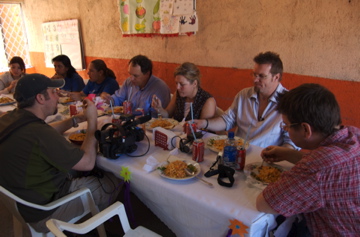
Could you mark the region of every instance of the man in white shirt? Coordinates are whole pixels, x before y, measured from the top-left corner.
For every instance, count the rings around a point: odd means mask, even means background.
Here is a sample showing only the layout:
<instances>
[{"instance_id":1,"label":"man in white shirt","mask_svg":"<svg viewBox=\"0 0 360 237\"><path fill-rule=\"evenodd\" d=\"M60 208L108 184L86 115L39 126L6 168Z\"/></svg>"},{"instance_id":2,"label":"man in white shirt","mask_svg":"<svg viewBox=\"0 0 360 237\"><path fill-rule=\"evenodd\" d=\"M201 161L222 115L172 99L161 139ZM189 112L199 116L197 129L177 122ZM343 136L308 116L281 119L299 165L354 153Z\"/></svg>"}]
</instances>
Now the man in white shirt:
<instances>
[{"instance_id":1,"label":"man in white shirt","mask_svg":"<svg viewBox=\"0 0 360 237\"><path fill-rule=\"evenodd\" d=\"M270 145L281 145L289 147L296 147L290 139L287 132L280 127L282 120L281 115L276 111L277 99L278 95L286 90L280 82L282 79L283 65L279 55L273 52L261 53L254 57L255 63L252 75L254 80L254 86L241 90L236 96L232 104L222 116L211 119L196 121L198 128L204 128L213 131L218 131L229 130L237 125L235 134L240 137L245 138L248 131L248 141L252 144L262 147L266 147Z\"/></svg>"}]
</instances>

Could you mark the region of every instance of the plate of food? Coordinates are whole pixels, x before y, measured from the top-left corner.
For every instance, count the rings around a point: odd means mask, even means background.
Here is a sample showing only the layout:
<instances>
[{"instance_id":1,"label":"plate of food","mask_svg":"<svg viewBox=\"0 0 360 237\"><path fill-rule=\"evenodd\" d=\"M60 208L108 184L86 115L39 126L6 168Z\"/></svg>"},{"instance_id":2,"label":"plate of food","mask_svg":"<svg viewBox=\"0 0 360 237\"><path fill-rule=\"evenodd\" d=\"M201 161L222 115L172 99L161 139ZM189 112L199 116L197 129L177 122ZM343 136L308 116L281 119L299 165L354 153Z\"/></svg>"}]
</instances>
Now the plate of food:
<instances>
[{"instance_id":1,"label":"plate of food","mask_svg":"<svg viewBox=\"0 0 360 237\"><path fill-rule=\"evenodd\" d=\"M201 169L199 163L196 162L191 160L192 161L182 160L175 160L169 163L165 162L164 161L163 165L159 166L158 169L160 176L167 179L174 180L186 180L191 179L198 175L200 173ZM194 175L190 175L186 174L185 170L186 168L195 173Z\"/></svg>"},{"instance_id":2,"label":"plate of food","mask_svg":"<svg viewBox=\"0 0 360 237\"><path fill-rule=\"evenodd\" d=\"M13 104L17 102L13 99L5 96L0 96L0 106L3 106Z\"/></svg>"},{"instance_id":3,"label":"plate of food","mask_svg":"<svg viewBox=\"0 0 360 237\"><path fill-rule=\"evenodd\" d=\"M268 184L276 182L280 177L283 171L284 171L283 167L279 166L280 165L259 162L256 162L248 164L244 167L244 172L247 177L247 182L256 186L260 186L261 187Z\"/></svg>"},{"instance_id":4,"label":"plate of food","mask_svg":"<svg viewBox=\"0 0 360 237\"><path fill-rule=\"evenodd\" d=\"M124 113L123 108L123 106L113 106L114 114L122 114ZM106 114L110 115L112 114L112 110L111 107L108 107L106 110Z\"/></svg>"},{"instance_id":5,"label":"plate of food","mask_svg":"<svg viewBox=\"0 0 360 237\"><path fill-rule=\"evenodd\" d=\"M151 130L156 127L161 127L167 129L171 129L178 125L178 121L174 119L170 118L154 118L149 121L145 123L145 126L147 130Z\"/></svg>"},{"instance_id":6,"label":"plate of food","mask_svg":"<svg viewBox=\"0 0 360 237\"><path fill-rule=\"evenodd\" d=\"M208 140L206 144L209 149L217 153L223 150L225 143L225 142L228 137L227 135L220 135L218 136L212 137ZM236 136L234 138L236 142L237 146L242 146L244 143L244 139ZM249 145L248 141L245 146L245 149L248 149Z\"/></svg>"},{"instance_id":7,"label":"plate of food","mask_svg":"<svg viewBox=\"0 0 360 237\"><path fill-rule=\"evenodd\" d=\"M86 129L81 129L69 134L69 140L73 143L77 145L82 145L83 142L85 138L86 134Z\"/></svg>"}]
</instances>

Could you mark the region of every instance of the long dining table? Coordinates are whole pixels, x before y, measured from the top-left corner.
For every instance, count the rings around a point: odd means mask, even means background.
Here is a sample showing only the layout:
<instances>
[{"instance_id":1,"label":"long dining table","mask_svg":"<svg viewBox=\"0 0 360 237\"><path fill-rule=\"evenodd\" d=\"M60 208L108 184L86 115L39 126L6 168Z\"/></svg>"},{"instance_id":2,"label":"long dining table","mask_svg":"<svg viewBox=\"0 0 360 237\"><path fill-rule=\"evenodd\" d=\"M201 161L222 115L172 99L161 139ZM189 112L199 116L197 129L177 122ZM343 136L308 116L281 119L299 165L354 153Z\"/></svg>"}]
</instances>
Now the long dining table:
<instances>
[{"instance_id":1,"label":"long dining table","mask_svg":"<svg viewBox=\"0 0 360 237\"><path fill-rule=\"evenodd\" d=\"M180 152L175 149L170 151L154 145L152 131L146 130L147 139L137 143L138 149L130 155L123 154L115 160L104 157L100 152L97 156L97 166L116 175L121 178L120 172L126 166L131 173L131 191L179 237L205 236L212 237L228 236L229 230L234 229L239 236L269 236L269 231L276 227L275 215L263 213L256 210L255 204L256 198L262 189L249 184L246 180L246 175L241 171L236 171L234 176L235 180L233 187L225 187L218 184L216 175L208 178L202 176L216 160L217 154L206 147L204 154L204 161L199 163L201 171L198 176L213 184L212 188L195 178L184 180L172 180L162 177L157 169L150 172L143 169L149 158L155 159L159 164L166 161L171 153L183 160L192 160L191 154ZM250 144L247 150L246 159L246 164L262 161L260 155L262 148ZM111 116L103 116L98 118L98 128L107 123L111 122ZM64 135L66 136L78 129L86 129L86 122L82 122L78 128L69 129ZM15 108L14 104L0 107L0 111L4 112ZM205 142L217 134L206 133L203 138ZM281 165L289 168L292 164L282 161ZM51 120L64 119L59 115L54 115ZM180 134L181 127L175 133ZM142 155L136 158L131 156Z\"/></svg>"},{"instance_id":2,"label":"long dining table","mask_svg":"<svg viewBox=\"0 0 360 237\"><path fill-rule=\"evenodd\" d=\"M131 191L179 237L204 236L214 237L227 236L230 229L237 230L240 236L269 236L269 231L276 227L275 215L263 213L256 210L255 204L256 198L262 190L259 186L253 186L246 181L246 176L243 171L236 171L234 176L235 180L233 187L220 186L217 181L217 175L207 178L202 175L214 164L218 154L206 147L204 153L204 161L199 163L201 171L198 176L213 184L212 188L195 178L184 180L173 180L162 177L159 170L150 171L143 169L149 158L156 161L160 164L167 161L169 155L173 154L181 160L189 161L193 160L191 154L184 153L177 150L165 150L161 147L155 146L152 131L147 130L146 134L148 138L136 143L139 148L129 156L123 153L116 159L109 159L99 153L97 157L97 166L102 169L113 173L121 179L120 171L126 166L131 173ZM262 161L260 154L262 148L250 144L247 150L246 164ZM109 116L99 118L99 128L112 120ZM203 139L205 143L217 134L205 133ZM282 166L290 168L291 164L283 161ZM82 123L78 129L85 128L86 123ZM75 130L70 128L67 134ZM176 133L180 134L181 127Z\"/></svg>"}]
</instances>

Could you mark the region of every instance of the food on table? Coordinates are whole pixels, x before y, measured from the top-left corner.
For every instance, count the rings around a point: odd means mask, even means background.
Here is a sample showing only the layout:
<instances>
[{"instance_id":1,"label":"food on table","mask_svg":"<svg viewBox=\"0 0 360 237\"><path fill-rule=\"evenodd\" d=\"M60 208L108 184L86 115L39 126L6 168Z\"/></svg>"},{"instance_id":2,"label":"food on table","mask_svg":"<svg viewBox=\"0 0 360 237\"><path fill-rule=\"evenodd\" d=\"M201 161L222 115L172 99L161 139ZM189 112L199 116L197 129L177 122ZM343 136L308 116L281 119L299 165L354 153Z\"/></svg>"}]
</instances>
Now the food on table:
<instances>
[{"instance_id":1,"label":"food on table","mask_svg":"<svg viewBox=\"0 0 360 237\"><path fill-rule=\"evenodd\" d=\"M208 144L215 149L220 150L218 151L222 151L223 150L226 139L226 138L222 139L209 139L209 140ZM241 139L238 140L234 139L237 141L235 141L236 146L242 146L244 143L245 142Z\"/></svg>"},{"instance_id":2,"label":"food on table","mask_svg":"<svg viewBox=\"0 0 360 237\"><path fill-rule=\"evenodd\" d=\"M151 128L160 127L167 129L170 129L174 127L174 124L167 120L163 119L159 119L155 120L154 122L152 122L150 126Z\"/></svg>"},{"instance_id":3,"label":"food on table","mask_svg":"<svg viewBox=\"0 0 360 237\"><path fill-rule=\"evenodd\" d=\"M85 132L80 132L78 133L74 133L70 135L69 134L69 139L71 140L81 142L79 141L84 141L86 134Z\"/></svg>"},{"instance_id":4,"label":"food on table","mask_svg":"<svg viewBox=\"0 0 360 237\"><path fill-rule=\"evenodd\" d=\"M115 106L114 108L113 106L114 113L117 114L123 113L123 106ZM112 111L110 107L109 107L107 111L108 114L112 114Z\"/></svg>"},{"instance_id":5,"label":"food on table","mask_svg":"<svg viewBox=\"0 0 360 237\"><path fill-rule=\"evenodd\" d=\"M279 168L270 166L260 166L256 169L258 169L258 173L257 175L254 171L250 174L256 179L263 182L268 183L273 183L277 181L280 177L282 172Z\"/></svg>"},{"instance_id":6,"label":"food on table","mask_svg":"<svg viewBox=\"0 0 360 237\"><path fill-rule=\"evenodd\" d=\"M8 97L0 97L0 104L3 104L10 103L14 102L14 100Z\"/></svg>"},{"instance_id":7,"label":"food on table","mask_svg":"<svg viewBox=\"0 0 360 237\"><path fill-rule=\"evenodd\" d=\"M59 100L59 102L64 104L72 102L74 102L74 100L69 97L60 97Z\"/></svg>"},{"instance_id":8,"label":"food on table","mask_svg":"<svg viewBox=\"0 0 360 237\"><path fill-rule=\"evenodd\" d=\"M197 170L195 166L191 164L187 165L184 161L178 160L171 162L165 167L162 167L163 173L167 176L173 178L184 178L188 176L185 171L186 167L187 168L192 172L196 172Z\"/></svg>"}]
</instances>

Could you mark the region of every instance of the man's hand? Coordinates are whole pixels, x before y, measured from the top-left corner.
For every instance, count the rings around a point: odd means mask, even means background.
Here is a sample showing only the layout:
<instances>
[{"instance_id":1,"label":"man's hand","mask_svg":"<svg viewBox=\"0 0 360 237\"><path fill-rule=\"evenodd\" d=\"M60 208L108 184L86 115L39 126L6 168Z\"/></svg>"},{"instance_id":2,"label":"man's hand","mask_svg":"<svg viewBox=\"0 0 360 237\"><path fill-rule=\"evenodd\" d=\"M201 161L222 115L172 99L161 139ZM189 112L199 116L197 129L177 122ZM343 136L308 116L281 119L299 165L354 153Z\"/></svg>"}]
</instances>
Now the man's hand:
<instances>
[{"instance_id":1,"label":"man's hand","mask_svg":"<svg viewBox=\"0 0 360 237\"><path fill-rule=\"evenodd\" d=\"M285 160L295 164L296 163L302 158L303 155L304 154L296 150L289 148L277 146L270 146L262 150L261 155L264 161L269 163L278 162Z\"/></svg>"},{"instance_id":2,"label":"man's hand","mask_svg":"<svg viewBox=\"0 0 360 237\"><path fill-rule=\"evenodd\" d=\"M162 107L162 103L160 99L154 94L152 98L152 100L151 107L157 110L158 112Z\"/></svg>"},{"instance_id":3,"label":"man's hand","mask_svg":"<svg viewBox=\"0 0 360 237\"><path fill-rule=\"evenodd\" d=\"M110 100L114 106L114 101L110 94L106 93L107 92L102 92L100 96L105 102L105 103L110 104Z\"/></svg>"},{"instance_id":4,"label":"man's hand","mask_svg":"<svg viewBox=\"0 0 360 237\"><path fill-rule=\"evenodd\" d=\"M84 102L84 109L83 114L84 112L85 118L88 122L89 121L97 120L97 109L95 105L92 101L88 99L84 99L83 104Z\"/></svg>"}]
</instances>

